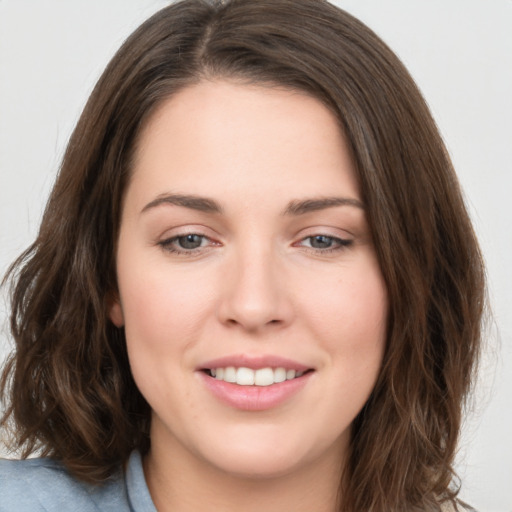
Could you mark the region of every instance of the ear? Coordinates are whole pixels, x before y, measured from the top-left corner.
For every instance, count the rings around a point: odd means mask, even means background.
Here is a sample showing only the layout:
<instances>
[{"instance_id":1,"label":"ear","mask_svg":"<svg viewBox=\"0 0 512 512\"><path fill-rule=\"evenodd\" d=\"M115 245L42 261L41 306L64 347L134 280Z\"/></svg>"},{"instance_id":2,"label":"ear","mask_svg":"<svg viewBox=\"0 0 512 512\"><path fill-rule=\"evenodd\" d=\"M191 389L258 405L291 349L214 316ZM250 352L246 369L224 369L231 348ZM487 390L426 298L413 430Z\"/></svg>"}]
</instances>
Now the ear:
<instances>
[{"instance_id":1,"label":"ear","mask_svg":"<svg viewBox=\"0 0 512 512\"><path fill-rule=\"evenodd\" d=\"M116 327L120 328L124 326L124 316L120 300L117 293L112 293L108 298L108 313L109 317L112 322Z\"/></svg>"}]
</instances>

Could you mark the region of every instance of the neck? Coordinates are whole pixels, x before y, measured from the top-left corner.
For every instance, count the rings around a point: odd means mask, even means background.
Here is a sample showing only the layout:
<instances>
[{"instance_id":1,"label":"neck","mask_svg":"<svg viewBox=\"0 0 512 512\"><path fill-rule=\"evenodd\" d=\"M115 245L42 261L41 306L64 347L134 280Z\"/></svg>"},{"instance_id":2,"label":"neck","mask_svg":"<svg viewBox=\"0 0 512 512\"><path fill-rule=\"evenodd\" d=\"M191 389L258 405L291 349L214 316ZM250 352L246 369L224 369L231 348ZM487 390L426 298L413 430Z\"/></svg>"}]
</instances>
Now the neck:
<instances>
[{"instance_id":1,"label":"neck","mask_svg":"<svg viewBox=\"0 0 512 512\"><path fill-rule=\"evenodd\" d=\"M153 450L144 459L144 470L149 490L158 512L197 512L197 510L216 510L224 512L261 512L281 512L286 509L296 512L334 512L338 509L337 504L342 471L340 465L339 453L334 457L322 457L300 469L295 469L280 475L253 477L228 473L206 462L174 452L170 453Z\"/></svg>"}]
</instances>

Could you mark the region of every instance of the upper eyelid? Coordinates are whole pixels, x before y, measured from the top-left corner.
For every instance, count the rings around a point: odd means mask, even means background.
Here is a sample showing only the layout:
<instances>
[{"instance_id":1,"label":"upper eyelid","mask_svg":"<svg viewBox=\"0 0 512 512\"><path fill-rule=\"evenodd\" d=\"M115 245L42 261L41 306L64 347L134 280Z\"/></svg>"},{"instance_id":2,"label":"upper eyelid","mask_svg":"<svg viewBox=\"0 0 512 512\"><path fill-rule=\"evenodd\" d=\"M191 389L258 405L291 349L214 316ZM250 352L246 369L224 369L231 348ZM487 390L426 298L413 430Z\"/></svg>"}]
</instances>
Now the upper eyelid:
<instances>
[{"instance_id":1,"label":"upper eyelid","mask_svg":"<svg viewBox=\"0 0 512 512\"><path fill-rule=\"evenodd\" d=\"M308 235L299 239L297 243L296 241L294 244L302 242L308 239L312 239L318 236L323 236L330 239L343 246L349 245L355 241L351 238L344 238L337 236L329 235L321 233L317 233L319 234ZM321 250L316 248L315 248L315 250Z\"/></svg>"},{"instance_id":2,"label":"upper eyelid","mask_svg":"<svg viewBox=\"0 0 512 512\"><path fill-rule=\"evenodd\" d=\"M318 227L314 227L303 229L297 232L294 237L297 240L301 240L312 237L319 236L323 236L336 239L343 240L352 240L356 238L356 235L350 231L346 229L342 229L338 227L333 227L322 226Z\"/></svg>"},{"instance_id":3,"label":"upper eyelid","mask_svg":"<svg viewBox=\"0 0 512 512\"><path fill-rule=\"evenodd\" d=\"M201 230L193 229L180 231L169 235L164 235L157 237L157 242L163 242L176 239L184 236L193 235L197 235L212 241L217 241L214 237L208 234ZM318 230L313 232L310 234L304 234L293 238L297 241L293 243L318 236L324 236L336 240L345 241L352 241L353 235L347 232L346 233L351 237L349 238L342 236L329 233L325 231Z\"/></svg>"},{"instance_id":4,"label":"upper eyelid","mask_svg":"<svg viewBox=\"0 0 512 512\"><path fill-rule=\"evenodd\" d=\"M196 235L201 237L211 242L215 243L215 241L209 236L199 232L191 231L189 232L180 233L173 235L164 237L158 241L159 244L168 243L178 240L180 238L192 235Z\"/></svg>"},{"instance_id":5,"label":"upper eyelid","mask_svg":"<svg viewBox=\"0 0 512 512\"><path fill-rule=\"evenodd\" d=\"M157 241L163 240L167 240L183 236L192 235L197 235L205 237L210 239L214 239L216 235L212 235L212 229L201 225L183 225L169 228L161 232L161 234L156 237Z\"/></svg>"},{"instance_id":6,"label":"upper eyelid","mask_svg":"<svg viewBox=\"0 0 512 512\"><path fill-rule=\"evenodd\" d=\"M173 254L177 257L184 257L188 256L191 257L200 255L212 249L216 245L220 245L216 243L209 237L199 233L189 232L187 233L179 234L164 238L157 241L156 245L163 251L169 254ZM208 240L208 243L203 246L196 247L188 249L179 246L177 242L179 238L188 236L189 235L196 235L200 236L204 239Z\"/></svg>"},{"instance_id":7,"label":"upper eyelid","mask_svg":"<svg viewBox=\"0 0 512 512\"><path fill-rule=\"evenodd\" d=\"M344 238L340 236L338 236L322 233L315 233L317 234L308 235L300 238L300 241L317 237L322 237L329 238L336 241L345 242L352 241L352 239L350 238Z\"/></svg>"},{"instance_id":8,"label":"upper eyelid","mask_svg":"<svg viewBox=\"0 0 512 512\"><path fill-rule=\"evenodd\" d=\"M156 243L160 244L164 242L168 242L189 235L197 235L217 244L224 243L220 241L223 237L215 234L211 234L212 229L201 225L184 225L167 229L155 239ZM312 227L303 229L293 236L292 244L296 244L304 240L318 236L324 236L331 239L346 242L353 241L355 235L348 230L337 227L330 227L325 226L321 227ZM338 233L332 233L335 229ZM343 234L339 233L342 230Z\"/></svg>"},{"instance_id":9,"label":"upper eyelid","mask_svg":"<svg viewBox=\"0 0 512 512\"><path fill-rule=\"evenodd\" d=\"M195 232L188 232L186 233L178 234L162 239L156 243L164 250L174 254L184 256L191 256L200 254L210 250L216 246L223 245L215 241L206 235ZM326 254L337 253L349 247L353 244L354 240L318 233L302 237L297 241L292 244L292 246L299 247L311 253L328 255ZM209 241L206 245L189 249L180 247L176 243L179 238L188 236L189 235L197 235ZM324 236L334 241L333 245L328 247L323 248L301 245L304 241L315 237L316 236Z\"/></svg>"}]
</instances>

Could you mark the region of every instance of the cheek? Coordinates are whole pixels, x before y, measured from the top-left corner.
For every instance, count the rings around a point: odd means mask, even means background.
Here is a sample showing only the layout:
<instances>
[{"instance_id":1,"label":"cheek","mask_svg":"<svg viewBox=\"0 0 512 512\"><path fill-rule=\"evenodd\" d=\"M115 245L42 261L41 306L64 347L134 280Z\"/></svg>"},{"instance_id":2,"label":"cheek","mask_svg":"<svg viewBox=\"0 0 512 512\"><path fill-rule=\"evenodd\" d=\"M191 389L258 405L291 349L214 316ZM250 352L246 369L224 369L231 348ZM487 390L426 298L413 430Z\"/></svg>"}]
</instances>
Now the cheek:
<instances>
[{"instance_id":1,"label":"cheek","mask_svg":"<svg viewBox=\"0 0 512 512\"><path fill-rule=\"evenodd\" d=\"M211 306L211 283L197 275L190 275L160 261L156 262L146 261L139 265L134 254L132 257L118 262L119 285L125 322L127 340L135 339L139 342L169 345L170 339L191 337L200 326L206 312Z\"/></svg>"},{"instance_id":2,"label":"cheek","mask_svg":"<svg viewBox=\"0 0 512 512\"><path fill-rule=\"evenodd\" d=\"M170 271L169 265L145 262L138 266L135 255L118 262L119 288L122 302L127 348L132 374L141 392L152 406L155 395L160 397L165 402L171 404L176 396L185 396L188 392L177 377L181 367L187 367L190 362L187 358L188 348L200 339L205 326L206 311L211 307L210 294L206 291L204 281L191 279L182 272ZM173 382L172 389L180 391L174 394L170 392L169 382Z\"/></svg>"},{"instance_id":3,"label":"cheek","mask_svg":"<svg viewBox=\"0 0 512 512\"><path fill-rule=\"evenodd\" d=\"M303 316L309 319L312 328L318 333L318 338L332 345L330 350L349 349L358 352L375 349L383 345L386 333L386 327L388 310L387 293L380 271L376 265L365 265L358 268L349 268L340 270L338 279L332 279L332 275L326 276L317 275L315 281L299 292L303 299L301 308Z\"/></svg>"},{"instance_id":4,"label":"cheek","mask_svg":"<svg viewBox=\"0 0 512 512\"><path fill-rule=\"evenodd\" d=\"M344 425L352 421L367 400L376 382L382 363L386 339L388 307L387 291L378 265L371 260L371 264L357 265L341 268L336 280L329 279L326 275L322 280L318 274L315 284L302 292L303 297L308 297L307 305L303 303L303 318L308 318L309 325L306 327L326 354L325 367L330 369L323 384L329 404L338 416L334 423Z\"/></svg>"}]
</instances>

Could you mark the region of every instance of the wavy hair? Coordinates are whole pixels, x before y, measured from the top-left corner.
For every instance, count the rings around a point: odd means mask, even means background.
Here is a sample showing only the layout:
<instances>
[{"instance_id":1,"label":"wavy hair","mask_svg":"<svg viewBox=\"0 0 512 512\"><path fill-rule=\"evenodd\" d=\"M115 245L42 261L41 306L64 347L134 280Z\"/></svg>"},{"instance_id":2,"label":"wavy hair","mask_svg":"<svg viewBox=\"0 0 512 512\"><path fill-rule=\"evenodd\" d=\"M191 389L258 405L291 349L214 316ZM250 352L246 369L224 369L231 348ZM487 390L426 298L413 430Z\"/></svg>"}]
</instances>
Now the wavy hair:
<instances>
[{"instance_id":1,"label":"wavy hair","mask_svg":"<svg viewBox=\"0 0 512 512\"><path fill-rule=\"evenodd\" d=\"M206 78L227 78L249 83L275 84L303 91L320 100L335 114L351 148L380 266L386 283L390 305L387 342L382 368L373 393L353 424L350 457L347 464L340 510L355 512L440 510L443 500L456 504L457 486L452 465L464 409L478 358L485 298L483 261L450 159L435 124L416 85L397 57L371 30L350 15L323 0L235 0L229 1L182 0L163 9L135 30L107 66L90 97L69 142L35 242L14 263L4 280L11 282L11 330L16 347L3 372L0 385L7 407L0 425L13 428L13 444L27 456L36 450L61 460L76 477L99 484L119 467L135 448L145 453L149 446L150 408L137 389L130 372L123 330L115 327L108 318L108 306L116 289L115 251L124 191L130 176L134 148L142 126L160 104L179 90Z\"/></svg>"}]
</instances>

